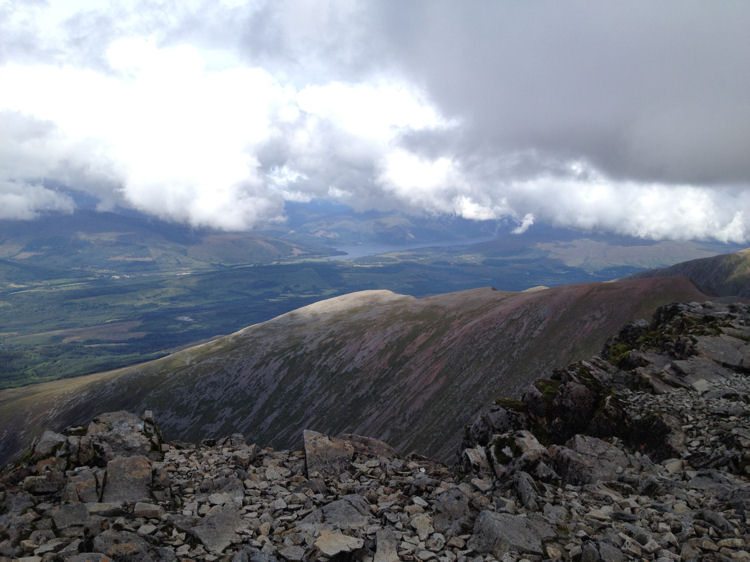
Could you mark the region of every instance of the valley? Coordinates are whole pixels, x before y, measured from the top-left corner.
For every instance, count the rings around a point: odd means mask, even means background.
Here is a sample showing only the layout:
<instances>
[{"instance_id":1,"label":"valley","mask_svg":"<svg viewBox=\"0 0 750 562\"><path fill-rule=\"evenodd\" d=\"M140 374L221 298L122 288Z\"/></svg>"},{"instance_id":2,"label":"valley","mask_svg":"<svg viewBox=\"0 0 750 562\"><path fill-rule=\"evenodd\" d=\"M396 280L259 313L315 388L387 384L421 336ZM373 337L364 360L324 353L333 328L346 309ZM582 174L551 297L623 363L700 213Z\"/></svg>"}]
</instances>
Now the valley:
<instances>
[{"instance_id":1,"label":"valley","mask_svg":"<svg viewBox=\"0 0 750 562\"><path fill-rule=\"evenodd\" d=\"M186 346L260 322L323 299L363 290L387 290L418 297L489 286L508 291L521 291L533 287L604 281L635 273L646 267L669 265L682 258L708 256L732 250L731 246L705 242L647 242L630 238L577 232L541 226L516 236L510 225L477 223L445 218L410 218L382 213L358 214L349 209L297 205L289 207L289 224L256 235L197 230L140 216L81 211L30 223L0 221L0 389L103 371L157 358Z\"/></svg>"}]
</instances>

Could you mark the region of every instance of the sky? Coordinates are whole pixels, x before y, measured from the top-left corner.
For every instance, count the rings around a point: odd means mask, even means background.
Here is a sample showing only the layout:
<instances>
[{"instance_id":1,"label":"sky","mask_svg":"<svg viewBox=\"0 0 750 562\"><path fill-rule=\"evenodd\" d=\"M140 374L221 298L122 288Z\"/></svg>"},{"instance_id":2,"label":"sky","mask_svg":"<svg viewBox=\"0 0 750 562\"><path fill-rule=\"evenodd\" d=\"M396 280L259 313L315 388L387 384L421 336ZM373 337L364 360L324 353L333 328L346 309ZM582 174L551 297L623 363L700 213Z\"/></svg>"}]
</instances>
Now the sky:
<instances>
[{"instance_id":1,"label":"sky","mask_svg":"<svg viewBox=\"0 0 750 562\"><path fill-rule=\"evenodd\" d=\"M284 202L331 199L359 210L395 210L413 214L454 215L477 220L511 220L519 233L539 223L658 239L710 239L746 243L750 235L750 3L743 1L565 1L259 0L127 0L0 0L0 219L31 219L76 208L72 190L95 196L102 210L122 206L186 224L241 231L284 223Z\"/></svg>"}]
</instances>

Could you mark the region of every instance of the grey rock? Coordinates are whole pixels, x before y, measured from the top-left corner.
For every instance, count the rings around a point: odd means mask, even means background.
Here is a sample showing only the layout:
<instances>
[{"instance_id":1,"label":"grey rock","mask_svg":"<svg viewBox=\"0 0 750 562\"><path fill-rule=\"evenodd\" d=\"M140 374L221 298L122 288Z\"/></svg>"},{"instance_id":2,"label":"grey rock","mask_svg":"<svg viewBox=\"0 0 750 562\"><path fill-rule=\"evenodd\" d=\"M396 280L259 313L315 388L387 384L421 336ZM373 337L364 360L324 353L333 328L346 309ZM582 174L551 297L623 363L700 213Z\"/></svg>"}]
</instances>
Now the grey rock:
<instances>
[{"instance_id":1,"label":"grey rock","mask_svg":"<svg viewBox=\"0 0 750 562\"><path fill-rule=\"evenodd\" d=\"M616 480L618 472L629 465L629 461L625 453L613 445L594 437L582 435L576 435L567 442L566 447L552 445L549 450L552 462L556 471L561 477L565 483L576 485L588 484L600 481Z\"/></svg>"},{"instance_id":2,"label":"grey rock","mask_svg":"<svg viewBox=\"0 0 750 562\"><path fill-rule=\"evenodd\" d=\"M507 474L522 470L527 471L535 469L539 463L548 459L548 451L529 430L520 430L493 437L488 448L488 456L492 462L495 474L499 479L503 479Z\"/></svg>"},{"instance_id":3,"label":"grey rock","mask_svg":"<svg viewBox=\"0 0 750 562\"><path fill-rule=\"evenodd\" d=\"M323 529L314 544L324 555L331 557L344 553L349 553L363 547L364 543L363 539L349 536L339 532Z\"/></svg>"},{"instance_id":4,"label":"grey rock","mask_svg":"<svg viewBox=\"0 0 750 562\"><path fill-rule=\"evenodd\" d=\"M376 536L376 551L374 559L374 562L398 562L400 559L398 555L398 539L394 530L390 528L378 529Z\"/></svg>"},{"instance_id":5,"label":"grey rock","mask_svg":"<svg viewBox=\"0 0 750 562\"><path fill-rule=\"evenodd\" d=\"M717 337L696 336L696 351L701 355L719 364L740 372L750 370L750 350L745 341L725 334L721 334Z\"/></svg>"},{"instance_id":6,"label":"grey rock","mask_svg":"<svg viewBox=\"0 0 750 562\"><path fill-rule=\"evenodd\" d=\"M473 513L470 507L470 498L459 488L452 488L438 496L437 501L434 506L436 513L433 517L433 525L436 531L444 534L449 537L466 533L471 530L474 522L473 517Z\"/></svg>"},{"instance_id":7,"label":"grey rock","mask_svg":"<svg viewBox=\"0 0 750 562\"><path fill-rule=\"evenodd\" d=\"M102 553L115 560L133 562L139 561L150 562L155 560L149 549L149 544L141 537L134 533L123 531L106 530L95 537L93 541L94 550L99 553Z\"/></svg>"},{"instance_id":8,"label":"grey rock","mask_svg":"<svg viewBox=\"0 0 750 562\"><path fill-rule=\"evenodd\" d=\"M143 455L126 456L115 457L107 463L106 478L102 496L103 502L129 502L148 501L150 497L150 490L152 475L151 461Z\"/></svg>"},{"instance_id":9,"label":"grey rock","mask_svg":"<svg viewBox=\"0 0 750 562\"><path fill-rule=\"evenodd\" d=\"M370 456L385 459L392 459L398 455L395 449L381 440L370 437L354 434L342 434L341 439L348 441L353 446L356 453L360 455Z\"/></svg>"},{"instance_id":10,"label":"grey rock","mask_svg":"<svg viewBox=\"0 0 750 562\"><path fill-rule=\"evenodd\" d=\"M305 559L305 549L299 546L287 546L279 550L279 555L283 557L286 560L294 562L301 561Z\"/></svg>"},{"instance_id":11,"label":"grey rock","mask_svg":"<svg viewBox=\"0 0 750 562\"><path fill-rule=\"evenodd\" d=\"M368 501L360 495L352 494L343 497L317 509L308 515L296 525L299 530L318 533L323 529L338 529L342 530L362 528L370 522L370 511Z\"/></svg>"},{"instance_id":12,"label":"grey rock","mask_svg":"<svg viewBox=\"0 0 750 562\"><path fill-rule=\"evenodd\" d=\"M425 541L434 530L432 519L429 515L422 513L413 516L410 522L411 527L416 531L420 541Z\"/></svg>"},{"instance_id":13,"label":"grey rock","mask_svg":"<svg viewBox=\"0 0 750 562\"><path fill-rule=\"evenodd\" d=\"M35 495L40 495L53 494L62 490L65 485L65 478L63 474L58 471L50 471L38 476L29 476L24 479L23 484L23 489Z\"/></svg>"},{"instance_id":14,"label":"grey rock","mask_svg":"<svg viewBox=\"0 0 750 562\"><path fill-rule=\"evenodd\" d=\"M526 416L520 413L496 404L493 404L484 411L479 414L475 420L469 427L468 443L472 445L477 444L484 446L488 444L493 435L507 433L518 429L522 429L526 421Z\"/></svg>"},{"instance_id":15,"label":"grey rock","mask_svg":"<svg viewBox=\"0 0 750 562\"><path fill-rule=\"evenodd\" d=\"M77 503L73 504L64 505L54 508L51 513L52 518L57 529L65 529L72 526L82 526L86 524L89 517L89 513L86 504Z\"/></svg>"},{"instance_id":16,"label":"grey rock","mask_svg":"<svg viewBox=\"0 0 750 562\"><path fill-rule=\"evenodd\" d=\"M228 500L238 506L242 505L244 497L244 487L242 481L236 477L233 476L229 477L221 478L216 481L213 489L215 493L227 495Z\"/></svg>"},{"instance_id":17,"label":"grey rock","mask_svg":"<svg viewBox=\"0 0 750 562\"><path fill-rule=\"evenodd\" d=\"M151 422L146 422L134 414L124 411L102 413L93 419L87 429L85 439L81 439L81 446L86 445L94 450L97 462L104 463L119 456L140 455L149 456L158 446L158 439L156 429Z\"/></svg>"},{"instance_id":18,"label":"grey rock","mask_svg":"<svg viewBox=\"0 0 750 562\"><path fill-rule=\"evenodd\" d=\"M566 520L569 516L567 509L562 505L553 505L549 503L546 503L543 508L543 514L547 521L548 521L553 525L557 525L561 523Z\"/></svg>"},{"instance_id":19,"label":"grey rock","mask_svg":"<svg viewBox=\"0 0 750 562\"><path fill-rule=\"evenodd\" d=\"M20 491L15 493L7 493L5 497L4 496L3 506L6 511L11 514L18 514L30 507L34 505L34 501L32 495L24 491Z\"/></svg>"},{"instance_id":20,"label":"grey rock","mask_svg":"<svg viewBox=\"0 0 750 562\"><path fill-rule=\"evenodd\" d=\"M461 451L461 466L463 471L467 473L476 473L482 475L491 473L491 469L484 447L478 447L474 448L466 448Z\"/></svg>"},{"instance_id":21,"label":"grey rock","mask_svg":"<svg viewBox=\"0 0 750 562\"><path fill-rule=\"evenodd\" d=\"M314 473L333 478L347 470L354 457L355 451L354 446L347 440L335 438L310 430L304 430L303 438L308 478Z\"/></svg>"},{"instance_id":22,"label":"grey rock","mask_svg":"<svg viewBox=\"0 0 750 562\"><path fill-rule=\"evenodd\" d=\"M482 511L476 521L472 535L468 546L479 553L492 554L497 557L501 557L511 551L515 551L523 553L543 554L542 547L542 540L555 536L555 531L550 526L543 522L519 516L497 513L489 511Z\"/></svg>"},{"instance_id":23,"label":"grey rock","mask_svg":"<svg viewBox=\"0 0 750 562\"><path fill-rule=\"evenodd\" d=\"M47 430L43 433L41 437L34 447L31 461L34 461L51 456L56 452L58 448L62 446L67 440L65 436L55 432Z\"/></svg>"},{"instance_id":24,"label":"grey rock","mask_svg":"<svg viewBox=\"0 0 750 562\"><path fill-rule=\"evenodd\" d=\"M269 554L264 553L250 547L245 546L232 557L231 562L278 562L278 558Z\"/></svg>"},{"instance_id":25,"label":"grey rock","mask_svg":"<svg viewBox=\"0 0 750 562\"><path fill-rule=\"evenodd\" d=\"M122 502L95 502L93 503L87 503L86 506L90 515L95 516L102 516L107 517L123 515L125 512Z\"/></svg>"},{"instance_id":26,"label":"grey rock","mask_svg":"<svg viewBox=\"0 0 750 562\"><path fill-rule=\"evenodd\" d=\"M216 508L209 514L201 518L193 525L182 526L184 529L201 541L211 553L219 554L233 542L238 536L235 531L241 522L241 513L236 507L230 506L221 506Z\"/></svg>"},{"instance_id":27,"label":"grey rock","mask_svg":"<svg viewBox=\"0 0 750 562\"><path fill-rule=\"evenodd\" d=\"M137 502L134 507L133 513L136 517L153 518L160 518L165 514L164 508L158 505L150 503L144 502Z\"/></svg>"},{"instance_id":28,"label":"grey rock","mask_svg":"<svg viewBox=\"0 0 750 562\"><path fill-rule=\"evenodd\" d=\"M86 469L73 473L68 476L66 485L63 494L66 500L72 502L98 502L100 498L100 491L99 482L93 469Z\"/></svg>"},{"instance_id":29,"label":"grey rock","mask_svg":"<svg viewBox=\"0 0 750 562\"><path fill-rule=\"evenodd\" d=\"M600 554L602 560L610 562L623 562L627 559L620 549L610 543L605 541L598 542L598 550Z\"/></svg>"},{"instance_id":30,"label":"grey rock","mask_svg":"<svg viewBox=\"0 0 750 562\"><path fill-rule=\"evenodd\" d=\"M585 543L581 548L580 562L599 562L600 558L600 554L595 544L589 541Z\"/></svg>"},{"instance_id":31,"label":"grey rock","mask_svg":"<svg viewBox=\"0 0 750 562\"><path fill-rule=\"evenodd\" d=\"M676 360L672 361L671 365L688 385L700 380L704 380L709 382L719 379L725 378L732 372L727 369L722 367L715 362L705 357L693 356L683 360Z\"/></svg>"},{"instance_id":32,"label":"grey rock","mask_svg":"<svg viewBox=\"0 0 750 562\"><path fill-rule=\"evenodd\" d=\"M538 490L536 484L529 474L523 471L519 471L514 478L514 487L518 498L523 506L532 511L539 511L538 498Z\"/></svg>"},{"instance_id":33,"label":"grey rock","mask_svg":"<svg viewBox=\"0 0 750 562\"><path fill-rule=\"evenodd\" d=\"M714 511L707 509L702 509L697 513L697 517L707 522L719 530L728 530L733 529L731 525L723 515Z\"/></svg>"}]
</instances>

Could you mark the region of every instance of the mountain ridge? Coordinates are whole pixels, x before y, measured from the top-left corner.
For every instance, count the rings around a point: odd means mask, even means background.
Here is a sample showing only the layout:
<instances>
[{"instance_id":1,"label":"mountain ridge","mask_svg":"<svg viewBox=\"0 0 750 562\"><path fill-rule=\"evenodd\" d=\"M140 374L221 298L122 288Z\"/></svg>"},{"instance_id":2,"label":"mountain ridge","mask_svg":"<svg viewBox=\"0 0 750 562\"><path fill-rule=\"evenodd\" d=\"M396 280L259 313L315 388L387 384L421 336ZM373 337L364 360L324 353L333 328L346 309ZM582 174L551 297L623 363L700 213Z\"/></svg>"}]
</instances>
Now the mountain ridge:
<instances>
[{"instance_id":1,"label":"mountain ridge","mask_svg":"<svg viewBox=\"0 0 750 562\"><path fill-rule=\"evenodd\" d=\"M688 277L704 292L712 296L736 296L750 299L750 247L736 252L682 262L666 268L646 271L630 275L625 279L639 279L680 275L684 275Z\"/></svg>"},{"instance_id":2,"label":"mountain ridge","mask_svg":"<svg viewBox=\"0 0 750 562\"><path fill-rule=\"evenodd\" d=\"M686 277L573 285L532 292L513 293L484 288L419 299L383 291L367 292L330 299L148 363L111 372L0 392L0 424L5 433L0 442L0 458L5 461L40 429L75 424L104 410L155 410L168 437L190 440L237 430L248 434L253 441L278 447L293 447L303 426L327 433L351 432L372 435L392 443L397 448L443 458L452 454L470 417L487 403L486 388L517 396L522 387L545 370L599 352L607 335L627 322L650 315L657 306L670 302L706 299Z\"/></svg>"},{"instance_id":3,"label":"mountain ridge","mask_svg":"<svg viewBox=\"0 0 750 562\"><path fill-rule=\"evenodd\" d=\"M594 356L553 371L526 388L520 400L504 396L483 410L468 428L458 453L460 464L451 466L417 455L404 456L382 441L353 433L336 437L304 429L301 450L278 450L249 443L241 432L193 443L165 442L151 410L140 416L125 411L105 412L61 432L45 431L19 462L0 473L0 560L32 555L48 561L198 559L267 562L315 560L349 562L547 560L747 560L750 537L746 517L750 504L750 380L750 304L709 302L665 305L649 320L627 325L607 341L602 357Z\"/></svg>"}]
</instances>

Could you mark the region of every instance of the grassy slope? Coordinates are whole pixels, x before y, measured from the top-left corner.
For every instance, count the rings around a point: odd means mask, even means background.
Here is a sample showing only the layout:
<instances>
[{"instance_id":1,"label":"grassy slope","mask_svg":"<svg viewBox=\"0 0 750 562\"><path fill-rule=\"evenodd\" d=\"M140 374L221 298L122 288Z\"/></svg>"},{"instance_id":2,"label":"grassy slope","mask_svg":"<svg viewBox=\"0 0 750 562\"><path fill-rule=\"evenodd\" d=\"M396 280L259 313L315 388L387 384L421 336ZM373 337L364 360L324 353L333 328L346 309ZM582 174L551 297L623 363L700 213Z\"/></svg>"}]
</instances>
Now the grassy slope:
<instances>
[{"instance_id":1,"label":"grassy slope","mask_svg":"<svg viewBox=\"0 0 750 562\"><path fill-rule=\"evenodd\" d=\"M688 277L707 294L714 296L737 296L750 298L750 248L734 253L683 262L667 268L635 274L630 278L648 278L683 275Z\"/></svg>"},{"instance_id":2,"label":"grassy slope","mask_svg":"<svg viewBox=\"0 0 750 562\"><path fill-rule=\"evenodd\" d=\"M103 374L0 391L0 425L4 432L0 446L1 461L45 427L59 428L86 420L98 412L113 409L154 410L167 438L195 439L241 431L252 441L282 447L295 446L304 427L333 433L352 431L383 438L405 451L413 450L446 459L455 451L465 423L497 394L518 394L525 385L556 367L598 352L606 338L628 321L649 315L657 305L678 300L699 300L704 296L685 277L565 286L538 292L514 293L482 289L418 299L381 291L359 293L321 302L219 339L152 362Z\"/></svg>"}]
</instances>

